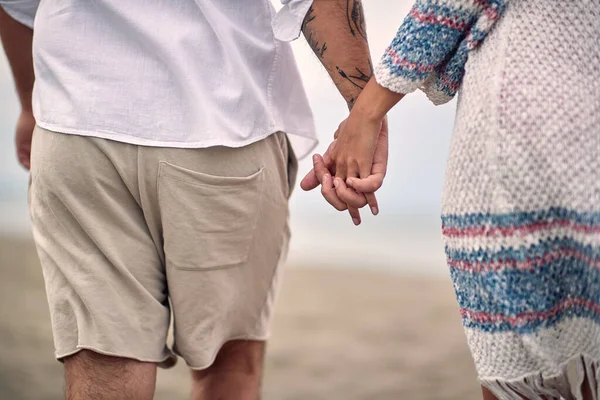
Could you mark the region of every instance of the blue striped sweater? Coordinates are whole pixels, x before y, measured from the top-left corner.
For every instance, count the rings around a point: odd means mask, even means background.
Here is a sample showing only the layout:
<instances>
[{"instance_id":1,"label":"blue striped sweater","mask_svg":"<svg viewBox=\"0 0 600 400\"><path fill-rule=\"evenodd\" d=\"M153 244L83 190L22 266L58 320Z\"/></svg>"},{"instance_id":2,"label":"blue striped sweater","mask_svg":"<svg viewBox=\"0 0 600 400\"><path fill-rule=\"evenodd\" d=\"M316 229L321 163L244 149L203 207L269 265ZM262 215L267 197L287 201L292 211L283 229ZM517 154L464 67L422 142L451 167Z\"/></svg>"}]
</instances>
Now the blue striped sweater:
<instances>
[{"instance_id":1,"label":"blue striped sweater","mask_svg":"<svg viewBox=\"0 0 600 400\"><path fill-rule=\"evenodd\" d=\"M464 75L464 68L470 52L480 45L504 11L508 0L417 0L375 70L375 77L379 84L395 92L408 93L418 89L422 89L434 104L441 104L447 102L453 98L460 86Z\"/></svg>"}]
</instances>

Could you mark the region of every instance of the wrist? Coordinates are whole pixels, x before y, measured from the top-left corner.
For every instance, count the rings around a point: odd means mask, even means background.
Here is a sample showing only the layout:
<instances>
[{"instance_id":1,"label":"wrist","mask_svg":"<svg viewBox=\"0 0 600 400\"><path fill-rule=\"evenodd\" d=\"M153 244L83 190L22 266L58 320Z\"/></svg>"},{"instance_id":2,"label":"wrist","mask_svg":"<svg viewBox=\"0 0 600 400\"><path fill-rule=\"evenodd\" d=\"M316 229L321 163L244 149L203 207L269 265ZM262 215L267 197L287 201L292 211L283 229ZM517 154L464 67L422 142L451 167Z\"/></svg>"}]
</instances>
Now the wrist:
<instances>
[{"instance_id":1,"label":"wrist","mask_svg":"<svg viewBox=\"0 0 600 400\"><path fill-rule=\"evenodd\" d=\"M17 91L22 112L32 113L32 88L23 89L23 88L18 85L17 86Z\"/></svg>"},{"instance_id":2,"label":"wrist","mask_svg":"<svg viewBox=\"0 0 600 400\"><path fill-rule=\"evenodd\" d=\"M387 114L404 96L403 94L393 92L377 83L374 77L372 77L356 101L354 107L358 113L360 113L362 117L372 122L381 121Z\"/></svg>"}]
</instances>

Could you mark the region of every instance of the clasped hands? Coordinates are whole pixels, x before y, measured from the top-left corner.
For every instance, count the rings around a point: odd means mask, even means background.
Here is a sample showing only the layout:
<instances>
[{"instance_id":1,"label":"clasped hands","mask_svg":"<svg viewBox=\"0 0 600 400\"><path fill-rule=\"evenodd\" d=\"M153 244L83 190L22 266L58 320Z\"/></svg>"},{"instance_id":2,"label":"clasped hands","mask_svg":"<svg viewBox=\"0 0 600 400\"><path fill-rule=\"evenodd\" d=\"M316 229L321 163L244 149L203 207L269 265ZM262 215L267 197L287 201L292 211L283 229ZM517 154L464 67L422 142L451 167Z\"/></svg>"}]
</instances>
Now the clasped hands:
<instances>
[{"instance_id":1,"label":"clasped hands","mask_svg":"<svg viewBox=\"0 0 600 400\"><path fill-rule=\"evenodd\" d=\"M354 224L358 226L361 222L360 209L368 205L373 215L379 214L379 208L375 193L382 185L387 170L388 150L388 131L387 118L369 118L355 108L346 120L341 123L334 136L334 140L323 155L315 154L313 158L313 169L302 179L301 188L306 191L311 191L321 185L321 192L326 201L339 211L348 210Z\"/></svg>"}]
</instances>

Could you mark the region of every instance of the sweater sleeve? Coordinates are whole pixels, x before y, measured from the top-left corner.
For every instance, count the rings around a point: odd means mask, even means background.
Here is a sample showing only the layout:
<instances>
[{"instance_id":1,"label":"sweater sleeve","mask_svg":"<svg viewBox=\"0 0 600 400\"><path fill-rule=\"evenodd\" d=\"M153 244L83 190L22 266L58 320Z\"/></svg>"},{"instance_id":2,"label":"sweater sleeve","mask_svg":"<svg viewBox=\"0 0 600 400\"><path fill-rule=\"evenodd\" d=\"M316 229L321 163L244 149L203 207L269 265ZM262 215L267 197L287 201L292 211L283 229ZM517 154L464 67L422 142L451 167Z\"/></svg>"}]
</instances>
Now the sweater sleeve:
<instances>
[{"instance_id":1,"label":"sweater sleeve","mask_svg":"<svg viewBox=\"0 0 600 400\"><path fill-rule=\"evenodd\" d=\"M504 11L508 0L417 0L401 26L396 36L375 69L375 78L379 84L395 92L407 94L420 88L434 104L442 104L451 100L461 85L465 66L470 51L480 45Z\"/></svg>"}]
</instances>

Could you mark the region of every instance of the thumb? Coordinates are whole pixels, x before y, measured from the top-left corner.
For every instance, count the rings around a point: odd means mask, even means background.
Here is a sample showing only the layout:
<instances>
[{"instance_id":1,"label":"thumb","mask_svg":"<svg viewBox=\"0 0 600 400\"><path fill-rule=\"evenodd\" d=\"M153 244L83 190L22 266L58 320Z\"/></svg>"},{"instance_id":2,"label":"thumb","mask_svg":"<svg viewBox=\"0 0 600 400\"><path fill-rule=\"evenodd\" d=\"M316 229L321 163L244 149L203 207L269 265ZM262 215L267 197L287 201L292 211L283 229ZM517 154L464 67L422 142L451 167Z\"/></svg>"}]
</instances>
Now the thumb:
<instances>
[{"instance_id":1,"label":"thumb","mask_svg":"<svg viewBox=\"0 0 600 400\"><path fill-rule=\"evenodd\" d=\"M365 193L373 193L382 187L384 176L383 174L374 174L362 179L356 178L348 178L346 184L351 187L358 192Z\"/></svg>"}]
</instances>

